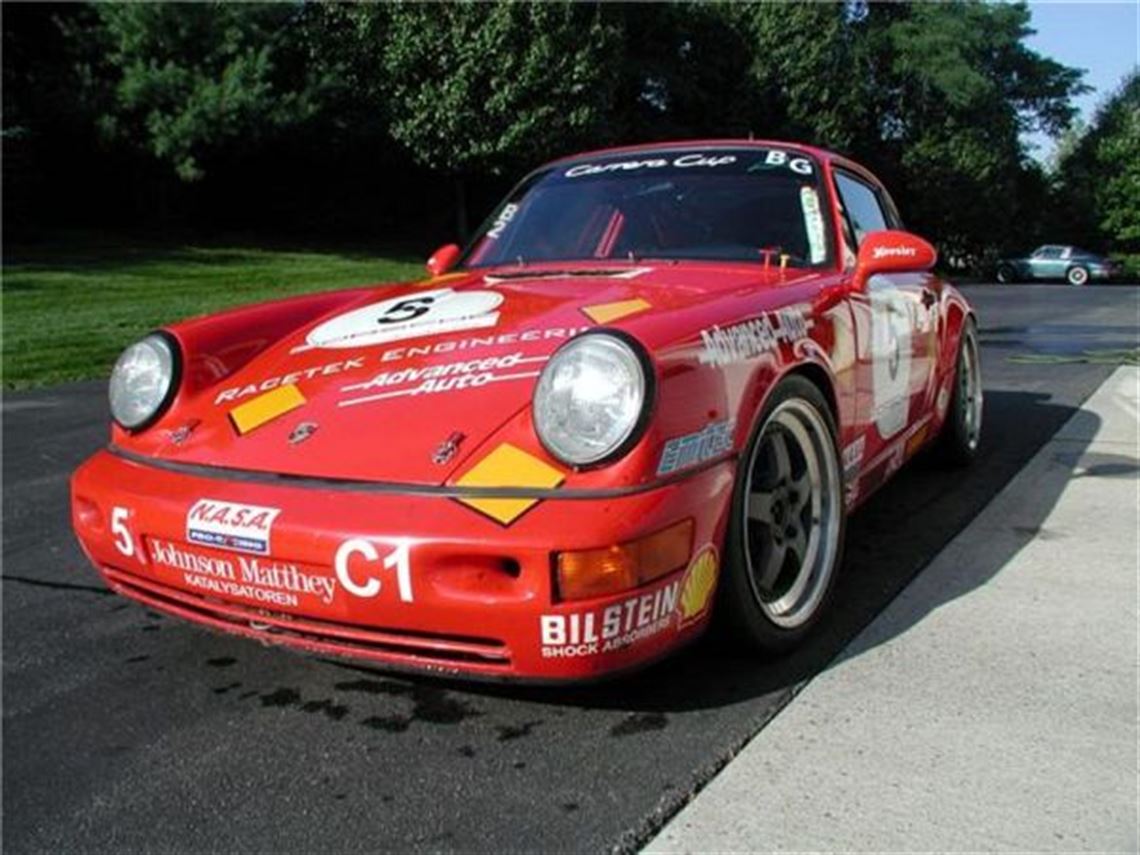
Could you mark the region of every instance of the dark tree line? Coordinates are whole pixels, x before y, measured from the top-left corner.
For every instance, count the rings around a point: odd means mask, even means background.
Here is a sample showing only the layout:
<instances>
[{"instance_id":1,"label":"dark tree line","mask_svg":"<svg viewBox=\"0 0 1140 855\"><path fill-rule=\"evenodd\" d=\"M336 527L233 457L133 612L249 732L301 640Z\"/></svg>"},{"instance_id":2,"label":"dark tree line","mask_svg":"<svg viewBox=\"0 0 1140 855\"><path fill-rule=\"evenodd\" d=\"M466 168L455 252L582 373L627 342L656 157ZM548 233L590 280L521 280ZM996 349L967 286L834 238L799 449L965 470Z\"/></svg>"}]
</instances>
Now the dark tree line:
<instances>
[{"instance_id":1,"label":"dark tree line","mask_svg":"<svg viewBox=\"0 0 1140 855\"><path fill-rule=\"evenodd\" d=\"M541 161L587 147L662 139L751 135L811 142L846 152L878 172L894 192L911 227L936 239L945 256L969 265L1042 239L1061 240L1080 193L1082 239L1136 248L1140 239L1136 218L1137 120L1135 79L1079 140L1053 176L1027 157L1018 135L1031 128L1060 134L1070 127L1080 74L1028 49L1029 13L1022 4L847 4L382 4L174 4L10 5L4 9L4 205L9 232L64 225L152 224L409 239L442 238L466 228L466 215L481 216L514 179ZM1131 177L1115 185L1098 180L1122 165Z\"/></svg>"}]
</instances>

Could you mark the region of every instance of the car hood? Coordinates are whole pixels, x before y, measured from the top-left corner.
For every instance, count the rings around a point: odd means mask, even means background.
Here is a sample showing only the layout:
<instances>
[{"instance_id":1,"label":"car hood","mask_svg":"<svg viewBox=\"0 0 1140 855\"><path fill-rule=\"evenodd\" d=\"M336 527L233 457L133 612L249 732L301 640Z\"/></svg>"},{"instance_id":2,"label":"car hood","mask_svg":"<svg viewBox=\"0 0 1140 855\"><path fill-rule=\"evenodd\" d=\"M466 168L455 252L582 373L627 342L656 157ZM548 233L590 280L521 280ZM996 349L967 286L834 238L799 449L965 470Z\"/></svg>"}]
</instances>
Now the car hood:
<instances>
[{"instance_id":1,"label":"car hood","mask_svg":"<svg viewBox=\"0 0 1140 855\"><path fill-rule=\"evenodd\" d=\"M368 290L352 302L296 328L226 378L176 403L160 425L140 436L135 450L169 461L309 477L429 484L445 484L481 444L529 405L536 379L552 353L572 336L598 326L625 328L651 348L699 329L698 321L676 323L677 316L695 309L717 294L798 278L804 274L702 265L701 273L665 266L578 271L553 268L452 274L421 283Z\"/></svg>"}]
</instances>

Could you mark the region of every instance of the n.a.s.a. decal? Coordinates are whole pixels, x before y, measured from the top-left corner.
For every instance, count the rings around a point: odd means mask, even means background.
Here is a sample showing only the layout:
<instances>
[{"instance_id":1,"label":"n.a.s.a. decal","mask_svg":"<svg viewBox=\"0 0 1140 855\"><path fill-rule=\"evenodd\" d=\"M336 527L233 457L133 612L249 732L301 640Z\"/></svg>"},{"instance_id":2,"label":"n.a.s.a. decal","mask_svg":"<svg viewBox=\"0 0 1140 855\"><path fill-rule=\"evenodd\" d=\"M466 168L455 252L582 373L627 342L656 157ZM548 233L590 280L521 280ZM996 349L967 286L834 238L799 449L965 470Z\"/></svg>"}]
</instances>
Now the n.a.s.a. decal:
<instances>
[{"instance_id":1,"label":"n.a.s.a. decal","mask_svg":"<svg viewBox=\"0 0 1140 855\"><path fill-rule=\"evenodd\" d=\"M270 554L272 529L274 522L281 512L278 508L248 505L206 498L198 500L189 510L186 519L186 541L229 550L265 555Z\"/></svg>"},{"instance_id":2,"label":"n.a.s.a. decal","mask_svg":"<svg viewBox=\"0 0 1140 855\"><path fill-rule=\"evenodd\" d=\"M434 290L410 293L368 305L345 313L320 324L308 333L305 343L293 349L294 353L317 348L336 349L354 347L363 347L417 337L495 326L499 317L498 308L504 300L503 294L492 291L460 291L444 288Z\"/></svg>"}]
</instances>

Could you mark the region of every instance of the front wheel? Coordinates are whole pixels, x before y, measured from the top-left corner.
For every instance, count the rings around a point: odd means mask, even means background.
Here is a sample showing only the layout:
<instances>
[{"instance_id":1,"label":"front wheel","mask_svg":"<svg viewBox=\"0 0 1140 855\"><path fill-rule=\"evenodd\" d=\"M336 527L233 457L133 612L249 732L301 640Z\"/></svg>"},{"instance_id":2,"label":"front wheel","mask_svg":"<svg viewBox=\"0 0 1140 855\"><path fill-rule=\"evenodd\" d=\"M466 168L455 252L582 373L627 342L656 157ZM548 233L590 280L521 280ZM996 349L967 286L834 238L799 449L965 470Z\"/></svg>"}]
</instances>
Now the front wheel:
<instances>
[{"instance_id":1,"label":"front wheel","mask_svg":"<svg viewBox=\"0 0 1140 855\"><path fill-rule=\"evenodd\" d=\"M1079 266L1074 266L1067 271L1066 278L1067 282L1071 285L1079 287L1084 285L1088 282L1089 274L1086 268Z\"/></svg>"},{"instance_id":2,"label":"front wheel","mask_svg":"<svg viewBox=\"0 0 1140 855\"><path fill-rule=\"evenodd\" d=\"M780 383L770 396L739 468L727 536L725 576L717 594L725 628L736 640L757 653L780 653L796 645L815 626L826 607L841 557L845 519L836 427L826 400L816 386L804 378L793 376Z\"/></svg>"},{"instance_id":3,"label":"front wheel","mask_svg":"<svg viewBox=\"0 0 1140 855\"><path fill-rule=\"evenodd\" d=\"M1010 284L1014 282L1016 277L1014 269L1008 265L1000 265L997 271L996 277L998 282L1002 284Z\"/></svg>"}]
</instances>

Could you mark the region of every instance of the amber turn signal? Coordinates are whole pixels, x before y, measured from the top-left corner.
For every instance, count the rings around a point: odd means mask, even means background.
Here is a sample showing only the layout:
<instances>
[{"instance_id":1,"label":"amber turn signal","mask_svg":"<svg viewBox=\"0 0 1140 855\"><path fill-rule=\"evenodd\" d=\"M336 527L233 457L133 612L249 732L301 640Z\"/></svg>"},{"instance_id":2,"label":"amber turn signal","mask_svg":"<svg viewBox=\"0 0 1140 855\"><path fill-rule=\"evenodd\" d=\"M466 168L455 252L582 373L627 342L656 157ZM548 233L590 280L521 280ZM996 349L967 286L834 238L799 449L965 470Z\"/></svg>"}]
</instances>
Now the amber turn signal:
<instances>
[{"instance_id":1,"label":"amber turn signal","mask_svg":"<svg viewBox=\"0 0 1140 855\"><path fill-rule=\"evenodd\" d=\"M691 555L694 523L689 519L640 539L604 548L558 553L556 559L558 593L563 600L571 600L593 598L632 589L685 567Z\"/></svg>"}]
</instances>

